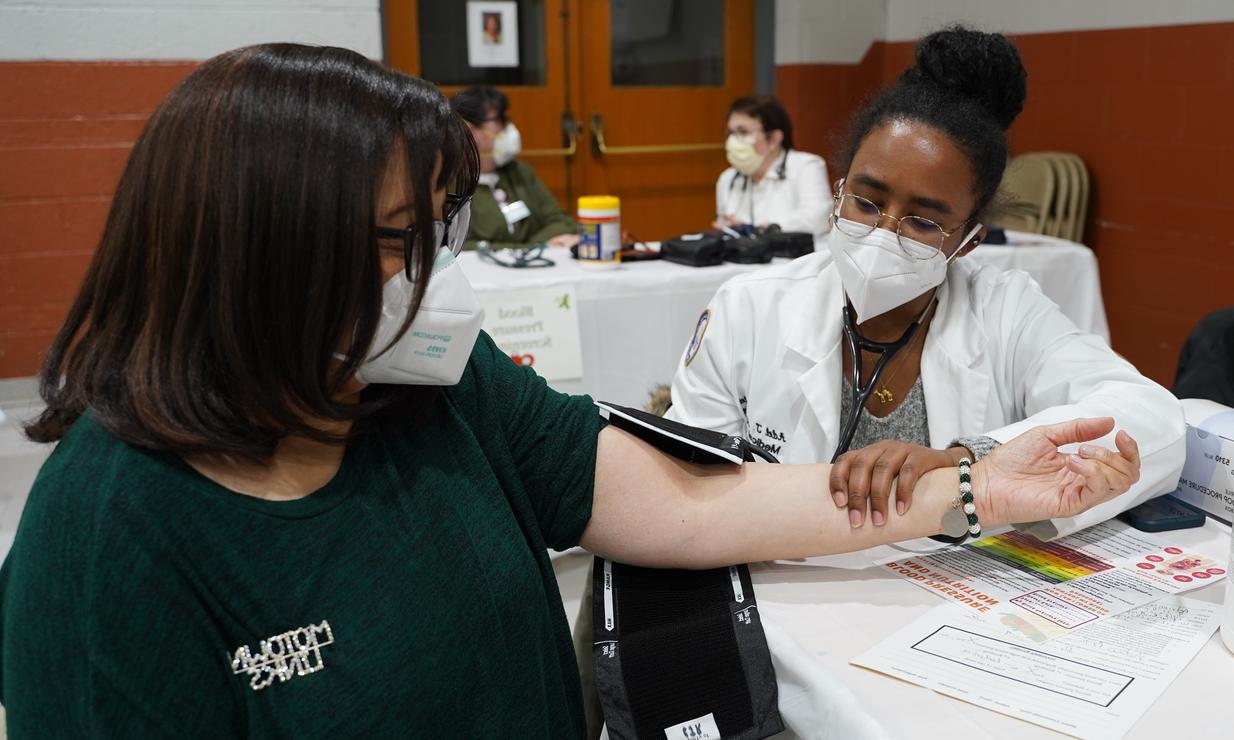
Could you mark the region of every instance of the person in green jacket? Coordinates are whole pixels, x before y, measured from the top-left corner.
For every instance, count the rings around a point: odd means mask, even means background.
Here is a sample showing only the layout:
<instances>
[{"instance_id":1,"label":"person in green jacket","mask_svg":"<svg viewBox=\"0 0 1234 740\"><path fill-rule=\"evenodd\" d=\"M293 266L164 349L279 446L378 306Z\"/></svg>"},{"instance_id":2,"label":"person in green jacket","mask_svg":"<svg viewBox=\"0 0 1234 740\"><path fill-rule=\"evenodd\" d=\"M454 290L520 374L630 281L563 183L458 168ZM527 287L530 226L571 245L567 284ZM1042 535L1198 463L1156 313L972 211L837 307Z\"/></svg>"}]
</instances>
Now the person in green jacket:
<instances>
[{"instance_id":1,"label":"person in green jacket","mask_svg":"<svg viewBox=\"0 0 1234 740\"><path fill-rule=\"evenodd\" d=\"M505 94L492 87L476 86L457 93L451 100L452 106L467 123L473 134L480 156L480 186L473 197L470 226L464 249L475 249L482 241L491 249L529 246L544 242L550 246L571 247L579 241L577 224L561 208L555 198L528 164L516 159L521 149L521 135L508 116L509 101Z\"/></svg>"}]
</instances>

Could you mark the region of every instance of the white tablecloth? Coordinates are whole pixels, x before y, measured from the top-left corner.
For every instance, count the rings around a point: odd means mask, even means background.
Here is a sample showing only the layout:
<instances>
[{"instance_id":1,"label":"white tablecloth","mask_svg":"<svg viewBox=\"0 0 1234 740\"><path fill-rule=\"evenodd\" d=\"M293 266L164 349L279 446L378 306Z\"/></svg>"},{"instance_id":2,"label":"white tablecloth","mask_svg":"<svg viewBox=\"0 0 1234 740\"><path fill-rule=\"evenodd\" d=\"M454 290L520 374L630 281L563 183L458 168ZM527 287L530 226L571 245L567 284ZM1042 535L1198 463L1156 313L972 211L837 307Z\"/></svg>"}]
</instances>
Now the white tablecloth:
<instances>
[{"instance_id":1,"label":"white tablecloth","mask_svg":"<svg viewBox=\"0 0 1234 740\"><path fill-rule=\"evenodd\" d=\"M482 261L474 251L460 255L461 267L478 292L574 285L579 315L584 378L552 383L559 390L642 408L653 386L670 383L678 361L694 329L698 316L720 286L731 277L766 266L726 264L708 268L693 268L661 261L630 263L611 271L588 271L580 268L565 249L550 249L545 252L557 265L547 268L510 269ZM1081 329L1109 338L1095 257L1087 247L1051 237L1011 232L1012 245L982 245L966 258L1008 269L1021 269L1035 277L1045 291Z\"/></svg>"},{"instance_id":2,"label":"white tablecloth","mask_svg":"<svg viewBox=\"0 0 1234 740\"><path fill-rule=\"evenodd\" d=\"M945 738L1016 740L1022 738L1060 738L1055 732L868 670L849 665L850 661L944 601L901 578L878 569L854 570L817 565L775 563L750 566L761 615L791 636L798 646L797 660L808 657L818 661L857 696L857 705L872 713L892 736L907 740ZM1221 642L1219 631L1134 727L1126 738L1156 739L1234 738L1234 713L1230 693L1234 683L1234 657ZM1168 533L1173 541L1224 562L1229 555L1229 528L1210 519L1205 527ZM1216 583L1186 596L1221 603L1223 586Z\"/></svg>"}]
</instances>

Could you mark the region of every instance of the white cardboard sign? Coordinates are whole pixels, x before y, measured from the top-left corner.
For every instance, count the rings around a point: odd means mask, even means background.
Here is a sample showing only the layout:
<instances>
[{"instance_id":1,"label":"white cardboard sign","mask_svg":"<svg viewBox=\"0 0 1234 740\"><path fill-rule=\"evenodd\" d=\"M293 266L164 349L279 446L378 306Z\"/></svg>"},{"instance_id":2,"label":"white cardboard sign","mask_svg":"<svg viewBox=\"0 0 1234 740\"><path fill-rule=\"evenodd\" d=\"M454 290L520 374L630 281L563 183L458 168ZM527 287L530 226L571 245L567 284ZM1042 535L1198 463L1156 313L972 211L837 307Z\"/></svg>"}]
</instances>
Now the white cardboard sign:
<instances>
[{"instance_id":1,"label":"white cardboard sign","mask_svg":"<svg viewBox=\"0 0 1234 740\"><path fill-rule=\"evenodd\" d=\"M477 294L485 310L484 329L499 347L518 364L532 367L549 382L583 378L580 332L574 286L564 285L549 288L483 292Z\"/></svg>"}]
</instances>

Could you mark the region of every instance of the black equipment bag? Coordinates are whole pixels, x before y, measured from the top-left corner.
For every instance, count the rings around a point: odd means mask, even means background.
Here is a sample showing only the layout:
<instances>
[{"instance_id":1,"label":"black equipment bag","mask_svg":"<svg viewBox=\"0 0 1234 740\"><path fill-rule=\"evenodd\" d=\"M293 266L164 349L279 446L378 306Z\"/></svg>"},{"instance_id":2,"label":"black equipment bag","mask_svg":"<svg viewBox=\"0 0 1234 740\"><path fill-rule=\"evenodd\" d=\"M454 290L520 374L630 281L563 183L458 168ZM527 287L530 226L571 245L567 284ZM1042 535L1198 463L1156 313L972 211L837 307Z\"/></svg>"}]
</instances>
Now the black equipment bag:
<instances>
[{"instance_id":1,"label":"black equipment bag","mask_svg":"<svg viewBox=\"0 0 1234 740\"><path fill-rule=\"evenodd\" d=\"M791 259L795 259L815 251L813 235L807 232L778 232L768 236L774 256Z\"/></svg>"},{"instance_id":2,"label":"black equipment bag","mask_svg":"<svg viewBox=\"0 0 1234 740\"><path fill-rule=\"evenodd\" d=\"M684 234L678 237L664 241L661 245L660 253L663 260L696 267L721 265L724 260L722 235L717 232L704 232L695 234Z\"/></svg>"},{"instance_id":3,"label":"black equipment bag","mask_svg":"<svg viewBox=\"0 0 1234 740\"><path fill-rule=\"evenodd\" d=\"M724 241L724 261L741 264L757 264L771 262L772 256L771 241L766 237L744 237Z\"/></svg>"}]
</instances>

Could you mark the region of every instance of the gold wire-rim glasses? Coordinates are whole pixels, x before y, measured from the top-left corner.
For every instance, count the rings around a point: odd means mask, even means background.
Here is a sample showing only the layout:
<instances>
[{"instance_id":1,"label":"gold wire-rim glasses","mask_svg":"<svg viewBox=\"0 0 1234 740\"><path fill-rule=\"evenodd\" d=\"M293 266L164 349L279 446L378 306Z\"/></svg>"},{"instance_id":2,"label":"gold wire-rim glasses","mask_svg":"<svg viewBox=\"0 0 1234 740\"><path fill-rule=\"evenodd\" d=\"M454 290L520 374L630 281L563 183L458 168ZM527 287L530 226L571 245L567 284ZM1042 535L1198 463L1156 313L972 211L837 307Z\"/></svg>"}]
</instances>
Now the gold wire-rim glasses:
<instances>
[{"instance_id":1,"label":"gold wire-rim glasses","mask_svg":"<svg viewBox=\"0 0 1234 740\"><path fill-rule=\"evenodd\" d=\"M905 256L919 260L929 260L937 253L942 253L946 239L959 232L972 222L971 217L949 231L930 219L914 215L895 217L883 211L869 199L844 191L844 179L837 182L837 192L832 196L835 203L831 216L831 225L845 234L857 238L862 238L874 232L886 217L896 223L897 242ZM840 225L846 197L868 218L873 217L873 222L869 224L849 218L842 219L863 228L860 233ZM906 221L913 232L913 225L917 224L917 235L903 233ZM931 251L925 253L919 247L925 247ZM913 244L906 244L905 239Z\"/></svg>"}]
</instances>

